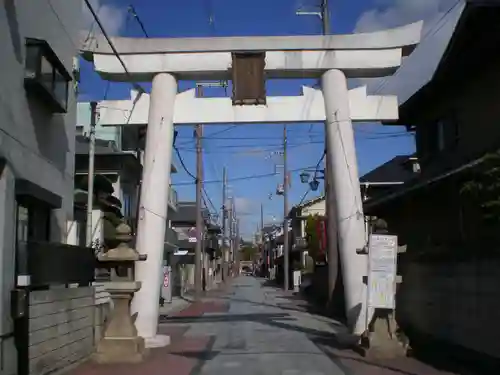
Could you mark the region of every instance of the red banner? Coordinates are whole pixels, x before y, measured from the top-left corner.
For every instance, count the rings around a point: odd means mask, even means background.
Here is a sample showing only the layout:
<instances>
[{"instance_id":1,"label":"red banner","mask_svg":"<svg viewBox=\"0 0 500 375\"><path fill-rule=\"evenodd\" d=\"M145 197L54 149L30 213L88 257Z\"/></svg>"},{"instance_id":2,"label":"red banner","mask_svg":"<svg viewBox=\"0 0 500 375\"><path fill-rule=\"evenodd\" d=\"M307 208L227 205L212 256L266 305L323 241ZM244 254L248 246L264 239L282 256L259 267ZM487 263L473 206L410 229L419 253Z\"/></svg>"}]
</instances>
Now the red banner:
<instances>
[{"instance_id":1,"label":"red banner","mask_svg":"<svg viewBox=\"0 0 500 375\"><path fill-rule=\"evenodd\" d=\"M320 218L322 219L316 221L317 225L317 233L319 241L319 254L318 254L322 259L325 255L327 250L327 245L326 222L326 218Z\"/></svg>"}]
</instances>

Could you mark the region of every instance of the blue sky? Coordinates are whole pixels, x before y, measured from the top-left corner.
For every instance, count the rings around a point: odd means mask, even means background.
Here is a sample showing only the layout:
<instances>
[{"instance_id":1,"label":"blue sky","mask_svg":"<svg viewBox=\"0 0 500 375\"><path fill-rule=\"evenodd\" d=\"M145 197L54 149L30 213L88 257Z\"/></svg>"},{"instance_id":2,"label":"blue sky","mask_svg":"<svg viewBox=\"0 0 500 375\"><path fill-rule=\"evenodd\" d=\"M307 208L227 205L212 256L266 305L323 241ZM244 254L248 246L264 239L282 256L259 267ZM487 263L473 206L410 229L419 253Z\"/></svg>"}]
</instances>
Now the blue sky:
<instances>
[{"instance_id":1,"label":"blue sky","mask_svg":"<svg viewBox=\"0 0 500 375\"><path fill-rule=\"evenodd\" d=\"M294 13L301 5L313 10L319 0L254 0L250 2L239 0L168 0L129 1L118 0L114 1L93 1L102 19L112 33L124 36L143 36L137 20L126 16L126 7L132 4L151 37L319 34L321 30L321 20L314 16L298 16ZM255 230L260 218L260 202L265 204L265 221L270 221L273 216L280 220L283 214L283 199L274 194L278 183L283 179L281 175L250 179L239 179L240 177L274 173L275 164L269 153L281 150L282 125L253 125L232 127L221 125L205 127L204 156L206 190L216 208L221 206L221 183L223 166L227 167L231 195L236 198L242 224L242 231L245 237ZM415 149L412 135L404 134L404 128L386 127L376 124L355 124L355 130L359 170L361 175L399 154L411 153ZM346 1L330 0L332 33L350 33L356 30L382 27L387 13L395 10L400 12L400 24L413 21L418 14L406 15L400 0L368 0ZM308 187L299 182L300 168L315 166L323 152L323 126L319 124L288 124L289 148L289 169L298 171L293 174L289 198L290 207L299 201ZM103 100L107 85L93 72L91 64L83 63L82 67L81 100ZM193 133L192 127L180 127L177 144L188 169L195 173L195 159ZM314 82L297 80L269 81L267 89L268 95L299 95L301 85ZM191 178L182 170L180 163L176 160L179 172L172 178L181 200L194 200L195 193ZM123 99L129 96L130 85L112 83L106 96L110 99ZM206 92L207 97L225 95L222 89L211 89ZM181 90L194 86L194 82L180 82ZM424 10L435 15L439 10L429 9ZM447 0L434 0L439 3Z\"/></svg>"}]
</instances>

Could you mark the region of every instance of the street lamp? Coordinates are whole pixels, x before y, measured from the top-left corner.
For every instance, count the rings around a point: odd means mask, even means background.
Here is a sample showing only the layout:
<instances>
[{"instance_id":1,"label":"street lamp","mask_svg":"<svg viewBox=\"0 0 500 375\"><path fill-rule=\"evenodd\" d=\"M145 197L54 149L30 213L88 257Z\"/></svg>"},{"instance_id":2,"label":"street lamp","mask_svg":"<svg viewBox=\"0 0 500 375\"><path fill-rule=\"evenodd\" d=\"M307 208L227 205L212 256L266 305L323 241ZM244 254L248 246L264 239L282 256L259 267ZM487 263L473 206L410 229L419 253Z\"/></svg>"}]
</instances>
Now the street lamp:
<instances>
[{"instance_id":1,"label":"street lamp","mask_svg":"<svg viewBox=\"0 0 500 375\"><path fill-rule=\"evenodd\" d=\"M319 186L319 181L315 178L309 182L310 189L313 191L317 191L317 190Z\"/></svg>"},{"instance_id":2,"label":"street lamp","mask_svg":"<svg viewBox=\"0 0 500 375\"><path fill-rule=\"evenodd\" d=\"M301 173L300 176L301 183L306 183L308 182L310 177L310 173L309 173L305 171Z\"/></svg>"},{"instance_id":3,"label":"street lamp","mask_svg":"<svg viewBox=\"0 0 500 375\"><path fill-rule=\"evenodd\" d=\"M301 183L308 183L311 190L316 192L319 186L319 180L323 179L324 181L324 176L325 170L323 169L315 169L311 180L311 173L310 173L306 170L301 173L300 176ZM323 176L318 176L318 172L319 173L323 174Z\"/></svg>"}]
</instances>

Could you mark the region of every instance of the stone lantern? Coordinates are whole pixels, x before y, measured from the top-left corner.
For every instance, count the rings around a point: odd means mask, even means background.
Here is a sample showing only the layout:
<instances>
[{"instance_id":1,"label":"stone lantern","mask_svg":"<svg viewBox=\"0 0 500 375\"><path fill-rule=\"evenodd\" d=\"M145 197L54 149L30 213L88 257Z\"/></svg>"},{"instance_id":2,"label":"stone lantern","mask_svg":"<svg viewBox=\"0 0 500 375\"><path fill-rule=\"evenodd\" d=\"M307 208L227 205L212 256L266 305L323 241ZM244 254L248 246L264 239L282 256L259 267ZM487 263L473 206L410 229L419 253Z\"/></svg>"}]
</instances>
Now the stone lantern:
<instances>
[{"instance_id":1,"label":"stone lantern","mask_svg":"<svg viewBox=\"0 0 500 375\"><path fill-rule=\"evenodd\" d=\"M99 363L137 363L142 361L146 354L144 339L137 335L137 331L131 316L130 305L133 296L141 287L141 283L134 280L134 262L139 261L145 261L147 256L139 254L127 244L132 240L130 227L122 222L116 228L116 239L119 244L116 248L111 249L104 253L99 253L97 257L102 266L111 269L110 281L106 283L106 290L110 295L113 303L113 307L102 338L98 344L96 352L93 356L94 360Z\"/></svg>"}]
</instances>

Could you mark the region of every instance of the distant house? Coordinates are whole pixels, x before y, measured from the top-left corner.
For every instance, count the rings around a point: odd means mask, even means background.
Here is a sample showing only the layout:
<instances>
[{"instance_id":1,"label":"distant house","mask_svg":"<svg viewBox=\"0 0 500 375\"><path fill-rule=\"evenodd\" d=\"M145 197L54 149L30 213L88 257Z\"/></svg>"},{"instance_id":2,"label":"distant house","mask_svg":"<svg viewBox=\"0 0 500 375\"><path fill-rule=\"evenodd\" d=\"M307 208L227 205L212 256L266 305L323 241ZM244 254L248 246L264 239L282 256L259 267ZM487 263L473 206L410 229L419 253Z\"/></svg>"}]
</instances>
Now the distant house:
<instances>
[{"instance_id":1,"label":"distant house","mask_svg":"<svg viewBox=\"0 0 500 375\"><path fill-rule=\"evenodd\" d=\"M197 211L195 202L178 202L178 209L170 218L172 232L173 230L178 238L176 251L168 254L168 264L171 265L174 272L174 293L181 293L181 286L188 289L194 287L194 276L195 252L197 241L196 223ZM203 239L202 255L205 265L212 269L212 275L217 267L215 263L219 249L219 241L218 236L220 232L220 228L211 221L209 209L202 209L204 241ZM187 275L183 281L181 271L186 270Z\"/></svg>"},{"instance_id":2,"label":"distant house","mask_svg":"<svg viewBox=\"0 0 500 375\"><path fill-rule=\"evenodd\" d=\"M291 247L292 251L297 251L302 253L300 257L302 265L305 265L305 259L308 254L306 236L306 221L308 216L313 215L326 216L326 207L325 196L323 195L311 199L293 207L290 211L289 216L291 220L291 228L292 232L291 241Z\"/></svg>"},{"instance_id":3,"label":"distant house","mask_svg":"<svg viewBox=\"0 0 500 375\"><path fill-rule=\"evenodd\" d=\"M305 221L308 216L317 214L322 216L326 215L325 195L321 195L304 202L298 205L293 206L290 211L289 216L291 220L291 226L294 238L305 238L306 235L305 230Z\"/></svg>"},{"instance_id":4,"label":"distant house","mask_svg":"<svg viewBox=\"0 0 500 375\"><path fill-rule=\"evenodd\" d=\"M399 155L364 175L360 178L360 182L362 193L362 199L366 202L377 197L385 195L398 188L405 183L413 179L418 177L420 170L418 159L415 155Z\"/></svg>"},{"instance_id":5,"label":"distant house","mask_svg":"<svg viewBox=\"0 0 500 375\"><path fill-rule=\"evenodd\" d=\"M139 186L142 173L142 165L134 153L120 151L113 142L97 139L95 145L95 154L94 161L95 175L99 175L104 177L112 183L113 194L121 203L121 213L124 217L125 221L129 223L135 232L136 227L137 205ZM82 136L77 136L75 150L75 188L86 191L88 182L89 144L88 139ZM102 214L97 208L93 215L93 241L103 242L105 234L104 231L104 220L102 220ZM75 198L75 217L77 223L85 225L86 217L86 200L83 205ZM80 243L85 243L85 231L80 231L77 241ZM72 230L71 234L76 235Z\"/></svg>"},{"instance_id":6,"label":"distant house","mask_svg":"<svg viewBox=\"0 0 500 375\"><path fill-rule=\"evenodd\" d=\"M95 163L96 173L104 175L112 181L114 189L114 196L122 202L121 212L135 231L137 226L137 215L140 192L144 146L144 131L135 127L103 127L97 119L96 130ZM90 130L91 108L89 102L81 102L77 104L76 148L75 156L76 170L75 186L88 176L89 134ZM167 217L171 217L177 208L177 191L170 185L168 201L168 212ZM176 246L176 238L167 227L165 238L165 253L173 251ZM95 241L102 236L101 227L96 227L94 234ZM77 207L75 211L80 219L80 226L83 219ZM172 163L171 170L172 174L178 172ZM95 221L100 221L98 216Z\"/></svg>"}]
</instances>

